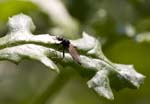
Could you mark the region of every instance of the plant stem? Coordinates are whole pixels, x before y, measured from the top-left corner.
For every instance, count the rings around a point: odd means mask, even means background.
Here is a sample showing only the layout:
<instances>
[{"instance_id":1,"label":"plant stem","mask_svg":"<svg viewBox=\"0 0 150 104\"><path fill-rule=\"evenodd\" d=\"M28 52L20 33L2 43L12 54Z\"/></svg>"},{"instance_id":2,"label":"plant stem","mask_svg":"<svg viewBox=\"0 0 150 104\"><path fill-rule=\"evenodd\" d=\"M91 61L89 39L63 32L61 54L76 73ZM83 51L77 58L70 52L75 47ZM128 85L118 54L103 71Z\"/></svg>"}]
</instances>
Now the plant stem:
<instances>
[{"instance_id":1,"label":"plant stem","mask_svg":"<svg viewBox=\"0 0 150 104\"><path fill-rule=\"evenodd\" d=\"M36 100L35 98L31 104L46 104L47 101L53 102L52 101L60 90L63 88L66 83L70 80L73 75L72 74L67 72L68 70L65 71L64 69L58 76L56 76L55 80L47 86L46 90L41 93L37 98L36 96Z\"/></svg>"}]
</instances>

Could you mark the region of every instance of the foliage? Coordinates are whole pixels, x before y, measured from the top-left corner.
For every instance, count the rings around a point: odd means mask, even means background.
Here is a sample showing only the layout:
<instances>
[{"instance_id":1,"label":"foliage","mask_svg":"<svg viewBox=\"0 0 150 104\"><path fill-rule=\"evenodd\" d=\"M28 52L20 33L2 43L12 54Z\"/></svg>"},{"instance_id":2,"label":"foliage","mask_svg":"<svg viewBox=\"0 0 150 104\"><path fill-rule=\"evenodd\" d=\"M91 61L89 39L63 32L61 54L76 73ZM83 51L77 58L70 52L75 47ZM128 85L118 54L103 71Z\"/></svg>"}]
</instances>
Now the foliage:
<instances>
[{"instance_id":1,"label":"foliage","mask_svg":"<svg viewBox=\"0 0 150 104\"><path fill-rule=\"evenodd\" d=\"M134 64L135 68L140 71L146 75L149 75L146 69L149 68L148 53L149 52L148 48L149 43L144 44L140 42L149 42L149 30L147 21L149 16L146 10L149 8L149 2L145 1L138 1L134 2L130 1L123 1L125 0L111 2L108 0L104 1L94 0L96 1L84 0L82 2L73 0L69 1L65 0L64 3L70 13L68 13L62 2L58 0L54 1L49 1L51 5L49 8L43 6L42 1L38 0L32 0L35 4L29 2L8 0L9 1L0 3L3 11L10 11L8 12L1 12L5 14L1 15L1 16L6 18L0 18L4 23L0 26L5 26L4 24L7 20L8 16L11 16L21 12L32 16L37 28L35 33L31 33L31 31L34 31L35 27L32 21L29 17L22 14L9 19L8 27L9 25L9 32L7 35L3 36L7 31L1 31L0 46L0 60L9 60L14 62L18 64L22 59L30 59L39 61L49 68L61 73L57 75L53 74L56 78L51 84L47 86L46 90L42 90L40 95L37 94L33 97L26 96L26 99L20 97L14 99L14 103L17 101L22 104L33 103L40 104L46 103L50 98L50 104L53 100L53 96L57 94L64 85L71 79L79 75L71 69L75 69L83 77L88 80L88 87L92 88L100 95L110 99L114 98L112 91L112 89L119 90L123 88L138 88L143 83L144 77L143 75L138 73L134 70L133 65L129 65L117 64L110 61L111 60L118 63ZM58 42L55 36L52 36L48 34L43 34L44 32L48 33L48 31L53 34L60 35L67 37L67 39L78 37L81 37L81 36L74 34L78 34L84 30L82 37L76 40L70 40L73 45L77 48L80 54L82 66L76 64L68 53L64 54L66 56L61 62L62 52L58 50ZM121 94L119 94L115 97L116 101L110 103L117 103L124 101L118 100ZM48 79L55 78L44 75L43 79L46 78L46 83L50 83ZM29 92L33 94L32 91L38 91L40 89L36 87ZM59 8L57 8L57 12L53 10L52 4ZM38 76L35 78L41 78L43 71L43 69ZM132 103L136 99L136 95L132 96L133 100ZM27 5L32 8L24 9L28 6L20 6L22 5ZM31 76L35 75L36 70L32 72ZM11 8L16 8L12 11L6 9ZM43 10L42 12L38 8L39 5ZM83 3L77 8L78 3ZM66 22L65 17L70 22L66 23ZM102 53L102 47L106 56ZM25 76L22 78L26 78L25 73L21 73ZM32 69L31 64L28 68ZM17 7L18 3L21 5L17 8ZM59 13L62 13L61 19ZM109 61L105 56L109 57ZM29 77L29 81L33 80ZM91 102L85 101L83 102L89 103ZM123 5L118 8L118 5ZM131 97L126 97L127 100ZM38 83L45 83L42 81ZM18 82L17 84L13 86L18 86ZM133 89L130 91L134 93ZM5 101L0 101L2 102L5 104ZM137 8L140 11L136 11ZM47 19L49 15L50 19ZM43 25L44 22L47 25ZM90 35L94 33L94 36ZM121 97L122 100L125 97ZM38 84L33 84L35 86ZM36 3L38 6L35 6ZM142 6L145 5L145 8ZM21 100L16 100L15 99L19 99ZM80 11L76 11L79 9ZM57 14L58 16L54 16ZM71 15L74 17L73 19ZM27 67L23 66L23 68ZM9 101L12 103L13 101ZM143 26L139 25L142 24ZM129 93L128 91L125 92Z\"/></svg>"}]
</instances>

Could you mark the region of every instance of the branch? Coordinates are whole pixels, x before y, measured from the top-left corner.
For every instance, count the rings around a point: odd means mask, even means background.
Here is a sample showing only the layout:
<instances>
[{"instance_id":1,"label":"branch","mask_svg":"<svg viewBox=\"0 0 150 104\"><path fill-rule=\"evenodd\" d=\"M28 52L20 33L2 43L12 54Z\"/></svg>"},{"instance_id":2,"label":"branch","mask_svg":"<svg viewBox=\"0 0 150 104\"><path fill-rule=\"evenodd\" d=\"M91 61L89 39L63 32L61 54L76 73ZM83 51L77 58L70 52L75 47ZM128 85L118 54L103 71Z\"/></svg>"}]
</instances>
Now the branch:
<instances>
[{"instance_id":1,"label":"branch","mask_svg":"<svg viewBox=\"0 0 150 104\"><path fill-rule=\"evenodd\" d=\"M8 24L10 31L7 35L1 38L0 39L0 60L9 60L18 63L23 59L26 58L39 61L49 68L57 72L59 72L59 68L54 62L59 61L62 65L65 64L81 69L80 68L92 70L96 72L95 76L90 80L87 83L89 87L89 88L93 88L98 94L107 98L108 99L114 99L113 94L111 88L118 90L128 87L129 88L139 88L140 86L144 81L145 76L141 74L136 72L132 65L127 65L117 64L113 63L106 58L103 53L101 49L101 45L98 39L88 35L87 33L83 33L83 37L80 39L74 40L70 40L71 43L80 50L83 51L84 54L80 56L81 65L78 65L72 58L69 53L65 53L65 57L61 62L62 56L62 52L58 51L56 47L52 46L60 43L61 42L57 40L57 36L52 36L47 34L35 35L34 35L30 32L35 29L35 27L30 17L27 16L23 14L19 14L10 18Z\"/></svg>"}]
</instances>

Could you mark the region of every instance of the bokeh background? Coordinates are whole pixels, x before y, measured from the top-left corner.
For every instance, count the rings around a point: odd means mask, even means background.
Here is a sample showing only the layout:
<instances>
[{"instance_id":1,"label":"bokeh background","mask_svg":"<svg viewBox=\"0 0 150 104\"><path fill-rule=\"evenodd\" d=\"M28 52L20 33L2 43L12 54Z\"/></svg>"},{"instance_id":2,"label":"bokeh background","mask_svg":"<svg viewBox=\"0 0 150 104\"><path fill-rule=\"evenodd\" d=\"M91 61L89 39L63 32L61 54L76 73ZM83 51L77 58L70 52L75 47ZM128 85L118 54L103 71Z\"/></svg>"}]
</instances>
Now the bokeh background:
<instances>
[{"instance_id":1,"label":"bokeh background","mask_svg":"<svg viewBox=\"0 0 150 104\"><path fill-rule=\"evenodd\" d=\"M36 26L34 34L51 33L49 34L63 35L66 37L75 39L81 37L81 33L84 31L100 39L102 43L103 52L112 62L124 64L133 64L136 70L146 76L145 82L138 90L128 89L123 89L119 91L113 91L115 97L114 101L110 101L97 95L92 89L89 89L86 83L89 78L85 76L81 76L76 70L70 67L60 65L61 74L59 75L45 67L44 65L39 62L30 60L23 60L18 66L8 61L0 61L0 104L68 104L150 104L150 36L150 0L0 0L0 37L6 35L8 31L7 24L8 18L14 15L19 13L23 13L31 16Z\"/></svg>"}]
</instances>

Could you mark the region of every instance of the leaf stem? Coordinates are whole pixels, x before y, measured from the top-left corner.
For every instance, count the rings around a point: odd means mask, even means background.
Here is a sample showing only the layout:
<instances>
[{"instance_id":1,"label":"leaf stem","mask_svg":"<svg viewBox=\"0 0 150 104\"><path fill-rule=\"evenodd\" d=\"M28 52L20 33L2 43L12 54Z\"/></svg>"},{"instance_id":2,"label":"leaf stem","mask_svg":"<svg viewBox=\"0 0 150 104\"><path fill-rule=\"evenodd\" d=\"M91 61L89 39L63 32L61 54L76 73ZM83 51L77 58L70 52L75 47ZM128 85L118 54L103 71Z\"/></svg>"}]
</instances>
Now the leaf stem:
<instances>
[{"instance_id":1,"label":"leaf stem","mask_svg":"<svg viewBox=\"0 0 150 104\"><path fill-rule=\"evenodd\" d=\"M60 91L65 85L73 76L69 71L69 74L67 69L67 71L63 70L59 75L57 75L53 82L49 84L45 90L38 96L30 103L28 104L46 104L47 101L52 102L52 101L55 97L55 95L56 97L59 91L60 93Z\"/></svg>"}]
</instances>

